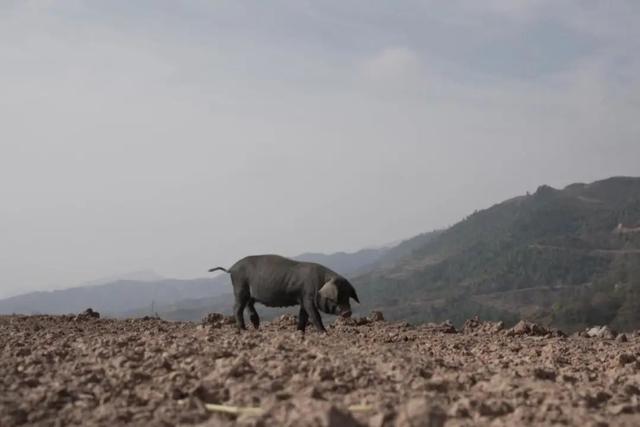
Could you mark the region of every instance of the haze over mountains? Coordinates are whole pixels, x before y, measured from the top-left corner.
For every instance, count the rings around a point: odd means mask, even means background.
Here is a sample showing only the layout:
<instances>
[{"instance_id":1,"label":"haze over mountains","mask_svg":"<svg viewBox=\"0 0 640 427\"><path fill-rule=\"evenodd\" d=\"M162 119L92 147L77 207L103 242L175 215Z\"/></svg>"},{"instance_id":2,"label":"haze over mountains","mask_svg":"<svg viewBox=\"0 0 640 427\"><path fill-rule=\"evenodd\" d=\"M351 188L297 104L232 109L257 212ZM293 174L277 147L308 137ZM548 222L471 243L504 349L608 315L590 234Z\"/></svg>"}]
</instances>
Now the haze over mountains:
<instances>
[{"instance_id":1,"label":"haze over mountains","mask_svg":"<svg viewBox=\"0 0 640 427\"><path fill-rule=\"evenodd\" d=\"M415 322L451 320L458 323L476 314L488 319L502 319L509 323L523 317L571 330L593 324L610 324L618 328L629 329L640 327L640 178L615 177L589 184L574 184L560 190L543 185L533 194L516 197L474 213L448 229L421 234L390 247L327 255L315 253L301 254L297 259L322 263L352 279L364 303L355 310L362 313L374 308L383 310L388 318ZM157 313L168 319L195 320L210 311L230 312L233 302L228 277L224 274L216 277L190 280L119 281L111 283L51 292L29 294L0 301L0 313L77 312L89 306L112 315L129 316ZM283 311L260 307L260 311L267 319Z\"/></svg>"},{"instance_id":2,"label":"haze over mountains","mask_svg":"<svg viewBox=\"0 0 640 427\"><path fill-rule=\"evenodd\" d=\"M0 314L9 314L13 313L32 314L44 313L57 314L75 313L91 307L105 314L115 315L144 307L149 312L155 311L155 307L163 306L187 298L205 298L220 295L229 290L217 285L218 279L204 278L189 280L167 279L146 281L134 280L120 280L94 285L81 286L60 290L29 293L0 300Z\"/></svg>"}]
</instances>

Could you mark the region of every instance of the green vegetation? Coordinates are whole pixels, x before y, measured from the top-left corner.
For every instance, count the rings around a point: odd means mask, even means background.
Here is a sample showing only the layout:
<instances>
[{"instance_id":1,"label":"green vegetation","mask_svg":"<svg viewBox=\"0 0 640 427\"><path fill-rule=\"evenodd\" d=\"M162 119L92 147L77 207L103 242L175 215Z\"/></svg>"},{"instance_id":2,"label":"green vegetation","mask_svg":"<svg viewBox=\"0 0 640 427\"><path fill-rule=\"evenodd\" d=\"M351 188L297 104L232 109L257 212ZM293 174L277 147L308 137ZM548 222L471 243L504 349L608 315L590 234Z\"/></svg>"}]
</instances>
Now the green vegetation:
<instances>
[{"instance_id":1,"label":"green vegetation","mask_svg":"<svg viewBox=\"0 0 640 427\"><path fill-rule=\"evenodd\" d=\"M534 194L515 198L474 214L447 230L438 234L392 264L377 265L371 272L354 280L369 308L382 307L389 317L418 321L440 321L448 318L457 323L475 314L487 319L500 319L508 323L524 317L570 330L596 324L606 324L623 329L640 328L640 232L619 233L615 231L618 224L631 228L640 226L640 178L612 178L590 184L574 184L560 191L543 185Z\"/></svg>"}]
</instances>

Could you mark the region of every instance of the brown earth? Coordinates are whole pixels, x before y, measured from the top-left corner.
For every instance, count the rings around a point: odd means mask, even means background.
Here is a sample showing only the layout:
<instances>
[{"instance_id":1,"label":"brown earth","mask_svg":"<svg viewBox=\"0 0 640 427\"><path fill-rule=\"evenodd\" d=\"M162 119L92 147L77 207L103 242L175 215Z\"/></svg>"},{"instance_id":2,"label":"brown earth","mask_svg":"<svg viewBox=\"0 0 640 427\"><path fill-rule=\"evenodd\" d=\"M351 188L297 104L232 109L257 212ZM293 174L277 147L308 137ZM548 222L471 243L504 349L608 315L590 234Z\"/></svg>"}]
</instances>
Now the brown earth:
<instances>
[{"instance_id":1,"label":"brown earth","mask_svg":"<svg viewBox=\"0 0 640 427\"><path fill-rule=\"evenodd\" d=\"M153 318L130 320L99 319L94 312L76 316L0 316L0 425L141 425L353 426L574 425L589 426L640 425L640 336L632 333L616 339L590 338L584 334L569 336L524 322L507 331L501 324L470 320L460 332L449 324L416 326L381 321L380 314L366 319L338 319L330 328L327 337L310 331L303 337L295 331L295 317L285 316L260 328L238 334L229 318L211 314L203 324L164 321ZM211 410L206 403L262 408L250 414L232 415Z\"/></svg>"}]
</instances>

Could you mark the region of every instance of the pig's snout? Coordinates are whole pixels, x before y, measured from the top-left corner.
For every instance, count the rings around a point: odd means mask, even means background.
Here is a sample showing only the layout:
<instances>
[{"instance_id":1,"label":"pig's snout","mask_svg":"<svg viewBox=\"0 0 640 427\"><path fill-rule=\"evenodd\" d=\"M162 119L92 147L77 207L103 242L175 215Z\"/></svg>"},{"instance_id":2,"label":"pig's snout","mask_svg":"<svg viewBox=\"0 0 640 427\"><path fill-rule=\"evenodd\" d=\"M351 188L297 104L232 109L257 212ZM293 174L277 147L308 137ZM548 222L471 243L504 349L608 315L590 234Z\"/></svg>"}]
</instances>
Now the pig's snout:
<instances>
[{"instance_id":1,"label":"pig's snout","mask_svg":"<svg viewBox=\"0 0 640 427\"><path fill-rule=\"evenodd\" d=\"M344 318L350 318L352 314L351 310L345 310L340 313L340 316Z\"/></svg>"}]
</instances>

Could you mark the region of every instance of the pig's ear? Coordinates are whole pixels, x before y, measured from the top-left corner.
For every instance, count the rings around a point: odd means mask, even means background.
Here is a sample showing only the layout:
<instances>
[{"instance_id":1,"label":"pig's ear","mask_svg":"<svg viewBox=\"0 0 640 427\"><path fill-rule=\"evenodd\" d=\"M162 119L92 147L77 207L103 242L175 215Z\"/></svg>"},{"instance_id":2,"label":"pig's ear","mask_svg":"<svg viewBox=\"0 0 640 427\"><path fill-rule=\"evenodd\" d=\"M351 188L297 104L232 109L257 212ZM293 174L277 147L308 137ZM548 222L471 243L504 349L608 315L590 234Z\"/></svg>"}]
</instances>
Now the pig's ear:
<instances>
[{"instance_id":1,"label":"pig's ear","mask_svg":"<svg viewBox=\"0 0 640 427\"><path fill-rule=\"evenodd\" d=\"M334 279L327 282L320 288L319 293L323 298L328 299L333 301L337 301L338 297L338 289Z\"/></svg>"},{"instance_id":2,"label":"pig's ear","mask_svg":"<svg viewBox=\"0 0 640 427\"><path fill-rule=\"evenodd\" d=\"M351 294L350 297L356 301L357 303L361 303L360 302L356 293L356 292L352 285L350 290Z\"/></svg>"}]
</instances>

